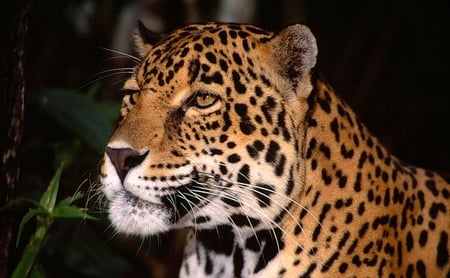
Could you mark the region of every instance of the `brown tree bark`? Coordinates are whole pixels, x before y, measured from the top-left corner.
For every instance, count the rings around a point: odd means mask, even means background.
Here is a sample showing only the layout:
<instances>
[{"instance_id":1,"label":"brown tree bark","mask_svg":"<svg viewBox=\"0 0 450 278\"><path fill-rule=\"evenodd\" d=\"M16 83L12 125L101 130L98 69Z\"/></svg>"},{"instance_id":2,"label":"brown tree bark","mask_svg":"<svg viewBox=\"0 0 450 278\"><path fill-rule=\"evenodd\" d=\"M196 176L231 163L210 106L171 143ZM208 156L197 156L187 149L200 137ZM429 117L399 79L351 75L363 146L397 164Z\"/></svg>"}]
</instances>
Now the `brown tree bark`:
<instances>
[{"instance_id":1,"label":"brown tree bark","mask_svg":"<svg viewBox=\"0 0 450 278\"><path fill-rule=\"evenodd\" d=\"M0 180L0 207L2 207L15 197L15 190L17 186L19 178L19 162L18 149L22 138L24 115L24 104L25 82L24 70L25 58L25 38L27 33L28 17L31 4L31 0L12 0L2 2L1 22L0 27L3 42L0 48L0 121L0 147L1 157ZM3 212L0 218L0 277L7 277L8 273L8 260L10 257L11 243L15 229L14 213L11 209Z\"/></svg>"}]
</instances>

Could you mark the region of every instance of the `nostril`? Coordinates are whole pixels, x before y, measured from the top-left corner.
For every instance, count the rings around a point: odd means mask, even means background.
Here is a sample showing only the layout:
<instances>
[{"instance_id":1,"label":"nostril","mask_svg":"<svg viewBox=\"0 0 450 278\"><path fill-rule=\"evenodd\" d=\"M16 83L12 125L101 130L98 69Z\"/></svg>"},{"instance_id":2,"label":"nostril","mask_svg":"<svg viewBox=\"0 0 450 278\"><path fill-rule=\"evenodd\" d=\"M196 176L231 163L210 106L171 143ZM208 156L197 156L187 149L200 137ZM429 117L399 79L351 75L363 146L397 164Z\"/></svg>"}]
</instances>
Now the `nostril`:
<instances>
[{"instance_id":1,"label":"nostril","mask_svg":"<svg viewBox=\"0 0 450 278\"><path fill-rule=\"evenodd\" d=\"M106 152L116 170L117 173L122 183L129 170L139 165L144 160L148 153L148 151L142 154L140 154L136 151L130 148L113 148L107 147Z\"/></svg>"}]
</instances>

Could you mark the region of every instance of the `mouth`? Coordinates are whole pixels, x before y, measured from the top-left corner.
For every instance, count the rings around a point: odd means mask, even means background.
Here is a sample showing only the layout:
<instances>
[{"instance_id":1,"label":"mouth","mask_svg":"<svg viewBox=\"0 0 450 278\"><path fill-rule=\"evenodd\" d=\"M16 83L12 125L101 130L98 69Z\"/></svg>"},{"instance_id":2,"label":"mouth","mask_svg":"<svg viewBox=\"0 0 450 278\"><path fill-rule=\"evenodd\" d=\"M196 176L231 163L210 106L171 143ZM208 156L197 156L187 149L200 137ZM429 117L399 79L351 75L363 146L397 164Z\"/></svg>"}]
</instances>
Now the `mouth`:
<instances>
[{"instance_id":1,"label":"mouth","mask_svg":"<svg viewBox=\"0 0 450 278\"><path fill-rule=\"evenodd\" d=\"M166 231L176 227L186 227L191 225L191 218L195 218L196 213L207 205L211 203L211 197L217 195L209 188L219 181L209 175L200 173L194 168L189 175L190 179L185 181L185 183L159 191L159 196L152 198L144 198L134 192L130 191L122 185L117 187L114 194L110 189L108 200L109 217L118 230L128 233L137 234L153 234Z\"/></svg>"},{"instance_id":2,"label":"mouth","mask_svg":"<svg viewBox=\"0 0 450 278\"><path fill-rule=\"evenodd\" d=\"M203 187L204 183L200 183L200 181L193 180L191 183L183 185L177 188L177 190L172 193L166 195L161 198L162 202L166 208L172 210L172 215L173 223L177 223L183 217L191 212L194 212L209 203L208 195L210 195L207 190Z\"/></svg>"},{"instance_id":3,"label":"mouth","mask_svg":"<svg viewBox=\"0 0 450 278\"><path fill-rule=\"evenodd\" d=\"M196 170L194 169L191 174L192 178L188 183L180 185L167 191L155 201L150 201L140 197L132 192L122 187L121 193L121 197L129 206L142 210L146 210L150 213L157 211L163 211L168 214L168 221L171 223L177 223L182 218L188 214L191 214L209 203L208 182L209 178L204 176L200 176Z\"/></svg>"}]
</instances>

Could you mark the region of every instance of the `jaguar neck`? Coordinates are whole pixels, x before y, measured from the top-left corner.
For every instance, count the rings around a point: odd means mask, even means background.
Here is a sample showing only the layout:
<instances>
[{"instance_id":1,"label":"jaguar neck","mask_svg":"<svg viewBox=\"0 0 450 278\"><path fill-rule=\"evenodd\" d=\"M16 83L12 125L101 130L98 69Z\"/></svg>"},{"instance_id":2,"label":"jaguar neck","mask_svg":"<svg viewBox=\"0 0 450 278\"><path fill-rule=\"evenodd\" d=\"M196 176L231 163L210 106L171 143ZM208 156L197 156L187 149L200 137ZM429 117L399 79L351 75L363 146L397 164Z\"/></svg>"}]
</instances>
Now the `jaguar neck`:
<instances>
[{"instance_id":1,"label":"jaguar neck","mask_svg":"<svg viewBox=\"0 0 450 278\"><path fill-rule=\"evenodd\" d=\"M188 235L187 240L188 244L185 249L185 253L183 263L180 274L195 277L196 273L192 273L190 265L200 266L202 275L206 274L212 277L252 277L265 274L268 269L268 266L284 246L282 238L282 232L278 229L260 230L250 235L242 235L233 231L231 227L225 225L209 230L193 231Z\"/></svg>"}]
</instances>

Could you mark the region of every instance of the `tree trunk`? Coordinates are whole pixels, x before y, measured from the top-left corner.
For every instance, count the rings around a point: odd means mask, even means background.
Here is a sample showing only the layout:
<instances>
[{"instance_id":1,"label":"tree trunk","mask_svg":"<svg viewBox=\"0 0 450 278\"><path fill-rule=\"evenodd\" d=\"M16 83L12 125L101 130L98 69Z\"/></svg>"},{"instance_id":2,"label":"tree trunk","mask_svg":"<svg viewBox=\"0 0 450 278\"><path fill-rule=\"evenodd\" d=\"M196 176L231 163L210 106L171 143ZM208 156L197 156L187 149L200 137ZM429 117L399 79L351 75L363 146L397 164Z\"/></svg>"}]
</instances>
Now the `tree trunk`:
<instances>
[{"instance_id":1,"label":"tree trunk","mask_svg":"<svg viewBox=\"0 0 450 278\"><path fill-rule=\"evenodd\" d=\"M15 197L15 190L17 186L19 177L19 163L18 150L22 137L24 114L24 96L25 88L24 65L25 38L27 31L28 17L31 4L31 0L11 0L2 2L1 23L0 28L4 44L0 46L1 67L0 72L1 79L0 88L0 147L1 155L0 182L0 207L2 207ZM0 277L7 277L8 273L8 260L10 256L11 243L15 229L14 213L12 209L3 212L0 218Z\"/></svg>"}]
</instances>

